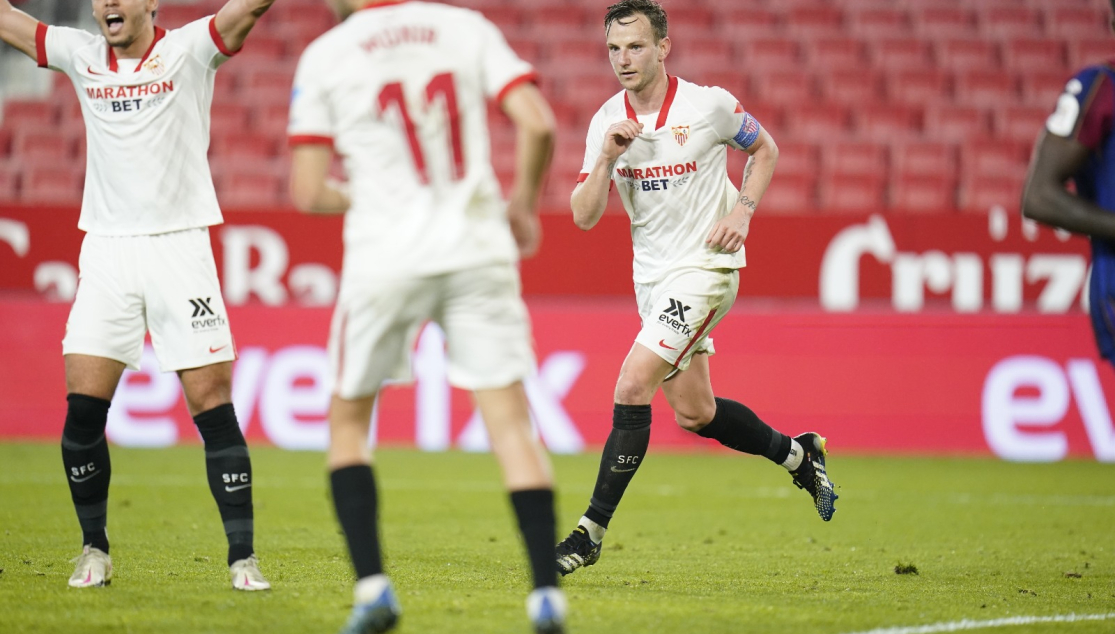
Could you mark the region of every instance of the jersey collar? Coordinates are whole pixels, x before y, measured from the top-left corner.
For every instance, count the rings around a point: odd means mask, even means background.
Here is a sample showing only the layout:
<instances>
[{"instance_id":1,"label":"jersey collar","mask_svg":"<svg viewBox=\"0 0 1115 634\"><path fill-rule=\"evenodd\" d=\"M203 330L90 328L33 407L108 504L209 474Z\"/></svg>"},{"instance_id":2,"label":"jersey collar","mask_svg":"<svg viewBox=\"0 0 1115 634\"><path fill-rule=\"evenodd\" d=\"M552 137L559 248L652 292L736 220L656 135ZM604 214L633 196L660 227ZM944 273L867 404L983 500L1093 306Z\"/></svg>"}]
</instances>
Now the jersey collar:
<instances>
[{"instance_id":1,"label":"jersey collar","mask_svg":"<svg viewBox=\"0 0 1115 634\"><path fill-rule=\"evenodd\" d=\"M677 91L678 83L677 76L668 76L668 88L656 122L655 130L662 128L665 124L671 106ZM627 118L637 120L638 116L630 103L627 92L628 91L624 91L624 102L627 114Z\"/></svg>"},{"instance_id":2,"label":"jersey collar","mask_svg":"<svg viewBox=\"0 0 1115 634\"><path fill-rule=\"evenodd\" d=\"M166 30L158 26L154 26L154 38L150 46L144 54L135 68L135 72L138 72L151 53L156 44L166 35ZM116 55L112 46L108 46L107 57L108 68L112 72L118 72L118 65Z\"/></svg>"}]
</instances>

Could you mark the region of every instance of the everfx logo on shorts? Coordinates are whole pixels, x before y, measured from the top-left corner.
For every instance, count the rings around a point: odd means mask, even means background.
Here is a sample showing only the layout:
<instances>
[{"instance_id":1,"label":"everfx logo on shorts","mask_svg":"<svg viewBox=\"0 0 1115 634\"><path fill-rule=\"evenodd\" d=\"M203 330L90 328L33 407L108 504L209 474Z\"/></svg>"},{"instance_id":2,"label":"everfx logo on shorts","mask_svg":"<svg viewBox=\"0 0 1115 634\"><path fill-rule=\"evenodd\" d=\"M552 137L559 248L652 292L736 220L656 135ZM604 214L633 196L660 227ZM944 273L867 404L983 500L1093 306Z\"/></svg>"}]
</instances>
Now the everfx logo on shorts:
<instances>
[{"instance_id":1,"label":"everfx logo on shorts","mask_svg":"<svg viewBox=\"0 0 1115 634\"><path fill-rule=\"evenodd\" d=\"M191 326L195 332L212 330L218 327L226 324L226 320L221 316L216 314L210 304L212 297L200 298L190 299L189 302L193 308L193 312L191 316Z\"/></svg>"},{"instance_id":2,"label":"everfx logo on shorts","mask_svg":"<svg viewBox=\"0 0 1115 634\"><path fill-rule=\"evenodd\" d=\"M669 298L670 305L659 315L659 321L665 324L678 333L687 336L692 335L691 330L686 321L685 314L691 307L676 299Z\"/></svg>"}]
</instances>

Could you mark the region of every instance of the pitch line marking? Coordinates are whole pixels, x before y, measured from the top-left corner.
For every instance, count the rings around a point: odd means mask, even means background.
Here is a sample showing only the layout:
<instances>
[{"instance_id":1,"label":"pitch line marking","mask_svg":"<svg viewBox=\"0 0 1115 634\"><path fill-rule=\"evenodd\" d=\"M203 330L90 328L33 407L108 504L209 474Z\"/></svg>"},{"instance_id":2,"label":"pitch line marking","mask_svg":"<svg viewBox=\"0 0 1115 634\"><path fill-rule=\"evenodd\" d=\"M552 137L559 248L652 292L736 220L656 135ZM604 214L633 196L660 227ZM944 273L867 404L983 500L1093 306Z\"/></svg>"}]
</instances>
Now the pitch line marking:
<instances>
[{"instance_id":1,"label":"pitch line marking","mask_svg":"<svg viewBox=\"0 0 1115 634\"><path fill-rule=\"evenodd\" d=\"M1023 616L1009 617L987 620L973 620L967 619L951 622L945 622L916 626L887 627L851 633L847 634L931 634L946 632L1047 623L1067 623L1115 619L1115 613L1091 614L1081 614L1071 613L1063 615L1043 616Z\"/></svg>"}]
</instances>

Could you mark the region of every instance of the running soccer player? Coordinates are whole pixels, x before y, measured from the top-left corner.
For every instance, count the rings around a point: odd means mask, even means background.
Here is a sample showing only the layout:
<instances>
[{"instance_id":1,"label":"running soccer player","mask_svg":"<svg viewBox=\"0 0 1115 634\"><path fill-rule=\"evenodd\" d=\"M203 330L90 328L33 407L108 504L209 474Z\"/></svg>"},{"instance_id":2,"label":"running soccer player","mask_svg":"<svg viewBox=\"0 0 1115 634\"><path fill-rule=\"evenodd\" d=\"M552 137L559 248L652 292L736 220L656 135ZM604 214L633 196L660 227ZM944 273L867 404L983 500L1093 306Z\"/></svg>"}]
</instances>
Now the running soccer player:
<instances>
[{"instance_id":1,"label":"running soccer player","mask_svg":"<svg viewBox=\"0 0 1115 634\"><path fill-rule=\"evenodd\" d=\"M446 330L450 383L472 391L487 428L525 542L535 586L527 601L527 613L537 632L562 632L566 609L553 556L555 532L551 471L548 458L533 434L523 380L534 368L529 318L521 297L516 261L539 248L537 202L553 143L553 113L535 85L532 66L517 57L494 25L474 11L425 2L334 0L330 3L343 22L307 47L296 71L289 130L292 146L291 194L297 208L311 213L345 213L343 265L340 290L328 345L337 381L329 415L331 434L328 461L334 505L356 571L355 605L344 633L363 634L391 630L399 616L399 605L381 563L375 479L366 447L374 401L385 379L409 379L409 352L424 322L433 321ZM508 203L504 203L491 164L486 110L489 99L499 105L517 128L516 175ZM327 178L333 151L344 157L347 182L342 185Z\"/></svg>"},{"instance_id":2,"label":"running soccer player","mask_svg":"<svg viewBox=\"0 0 1115 634\"><path fill-rule=\"evenodd\" d=\"M1022 212L1025 217L1059 228L1088 236L1091 242L1092 264L1089 292L1090 314L1099 354L1110 362L1115 363L1115 135L1112 130L1115 119L1115 59L1083 68L1070 80L1040 134L1032 155L1022 200ZM1070 180L1075 184L1075 194L1065 188Z\"/></svg>"},{"instance_id":3,"label":"running soccer player","mask_svg":"<svg viewBox=\"0 0 1115 634\"><path fill-rule=\"evenodd\" d=\"M68 408L61 441L63 463L83 538L83 551L68 585L79 588L107 585L113 576L106 525L111 464L105 433L109 404L125 368L138 369L146 331L150 333L161 371L178 373L189 410L204 442L208 480L228 537L228 563L233 587L239 590L268 590L254 553L251 463L231 402L231 362L236 355L210 246L208 227L223 222L208 166L209 111L217 68L240 49L248 33L274 0L231 0L216 14L169 32L153 24L158 0L93 0L93 12L102 34L46 25L0 0L0 39L34 59L39 66L65 73L73 82L82 107L87 137L87 168L79 228L86 232L79 259L80 282L63 339Z\"/></svg>"},{"instance_id":4,"label":"running soccer player","mask_svg":"<svg viewBox=\"0 0 1115 634\"><path fill-rule=\"evenodd\" d=\"M671 50L666 13L654 0L624 0L609 7L604 22L609 58L623 90L605 102L590 122L584 166L570 200L575 224L589 231L604 213L612 181L631 219L636 293L642 327L621 369L614 396L613 428L606 442L590 504L575 530L557 546L556 557L562 575L599 561L604 535L624 492L643 461L649 445L652 397L661 387L681 427L740 452L761 455L789 470L796 485L808 491L824 521L832 519L836 497L825 470L825 439L813 432L791 438L770 427L745 405L713 394L707 357L714 352L710 333L735 302L750 220L771 180L779 150L768 132L724 89L696 85L667 74L663 63ZM739 193L726 176L726 145L750 154Z\"/></svg>"}]
</instances>

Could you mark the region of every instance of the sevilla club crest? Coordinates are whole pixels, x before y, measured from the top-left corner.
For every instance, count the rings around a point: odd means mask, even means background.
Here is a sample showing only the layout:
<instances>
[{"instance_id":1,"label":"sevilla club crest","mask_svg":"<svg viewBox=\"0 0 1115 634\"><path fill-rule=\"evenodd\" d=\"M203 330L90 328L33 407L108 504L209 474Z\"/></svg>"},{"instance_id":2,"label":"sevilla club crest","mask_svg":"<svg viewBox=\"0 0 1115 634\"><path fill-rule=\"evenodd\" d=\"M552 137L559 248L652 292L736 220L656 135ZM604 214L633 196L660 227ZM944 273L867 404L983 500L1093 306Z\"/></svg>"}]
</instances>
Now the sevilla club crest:
<instances>
[{"instance_id":1,"label":"sevilla club crest","mask_svg":"<svg viewBox=\"0 0 1115 634\"><path fill-rule=\"evenodd\" d=\"M689 138L690 126L686 125L674 126L671 128L675 139L680 146L684 146L688 139Z\"/></svg>"}]
</instances>

